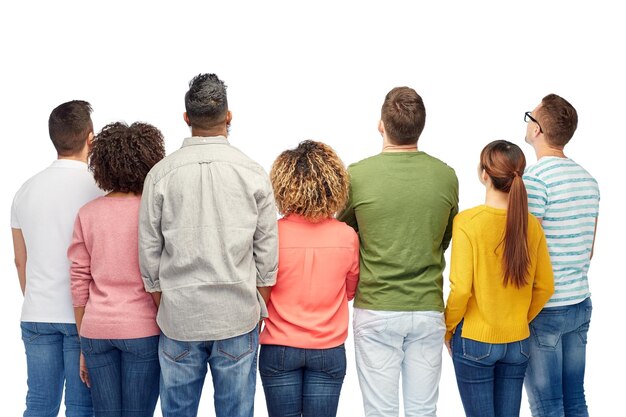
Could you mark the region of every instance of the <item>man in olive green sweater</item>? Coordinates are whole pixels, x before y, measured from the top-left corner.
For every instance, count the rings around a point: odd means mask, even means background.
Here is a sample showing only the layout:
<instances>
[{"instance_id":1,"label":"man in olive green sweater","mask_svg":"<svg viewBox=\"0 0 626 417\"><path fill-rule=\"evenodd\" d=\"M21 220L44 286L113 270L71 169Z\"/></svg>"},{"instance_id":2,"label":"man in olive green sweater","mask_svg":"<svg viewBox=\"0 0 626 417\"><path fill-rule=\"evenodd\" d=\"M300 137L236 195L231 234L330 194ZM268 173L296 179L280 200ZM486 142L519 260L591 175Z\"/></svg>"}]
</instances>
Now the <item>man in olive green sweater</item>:
<instances>
[{"instance_id":1,"label":"man in olive green sweater","mask_svg":"<svg viewBox=\"0 0 626 417\"><path fill-rule=\"evenodd\" d=\"M360 233L360 280L354 304L354 333L357 367L366 416L398 416L398 396L400 374L402 379L405 416L435 416L445 330L443 292L444 252L450 243L453 219L458 211L458 181L453 169L442 162L417 149L417 142L425 124L425 109L421 97L410 87L396 87L388 93L382 106L379 130L383 138L383 152L349 166L351 188L348 206L338 217Z\"/></svg>"}]
</instances>

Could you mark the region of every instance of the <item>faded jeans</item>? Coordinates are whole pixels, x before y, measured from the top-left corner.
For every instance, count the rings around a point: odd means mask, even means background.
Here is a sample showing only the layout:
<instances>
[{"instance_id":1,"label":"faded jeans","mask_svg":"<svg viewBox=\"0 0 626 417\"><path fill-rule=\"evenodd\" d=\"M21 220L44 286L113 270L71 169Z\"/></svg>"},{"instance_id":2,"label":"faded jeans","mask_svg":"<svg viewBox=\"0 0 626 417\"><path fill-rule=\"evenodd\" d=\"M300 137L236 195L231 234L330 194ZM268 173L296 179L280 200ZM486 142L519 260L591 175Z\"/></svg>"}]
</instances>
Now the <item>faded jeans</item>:
<instances>
[{"instance_id":1,"label":"faded jeans","mask_svg":"<svg viewBox=\"0 0 626 417\"><path fill-rule=\"evenodd\" d=\"M399 416L399 381L402 376L404 410L405 416L435 417L442 362L442 350L444 342L445 326L443 313L432 311L378 311L354 308L354 335L357 369L366 416Z\"/></svg>"}]
</instances>

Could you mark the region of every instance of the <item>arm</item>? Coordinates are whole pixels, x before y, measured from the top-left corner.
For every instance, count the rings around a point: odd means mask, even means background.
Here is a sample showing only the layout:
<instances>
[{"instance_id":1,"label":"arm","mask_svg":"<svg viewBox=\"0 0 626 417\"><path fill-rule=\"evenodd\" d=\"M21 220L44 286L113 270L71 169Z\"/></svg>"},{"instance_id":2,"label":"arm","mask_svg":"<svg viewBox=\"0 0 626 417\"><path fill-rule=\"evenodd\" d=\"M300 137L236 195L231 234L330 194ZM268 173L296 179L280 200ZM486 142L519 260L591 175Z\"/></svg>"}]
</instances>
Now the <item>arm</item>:
<instances>
[{"instance_id":1,"label":"arm","mask_svg":"<svg viewBox=\"0 0 626 417\"><path fill-rule=\"evenodd\" d=\"M590 256L590 261L592 258L594 253L595 241L597 229L598 219L596 216L594 228L594 232L592 246Z\"/></svg>"},{"instance_id":2,"label":"arm","mask_svg":"<svg viewBox=\"0 0 626 417\"><path fill-rule=\"evenodd\" d=\"M454 218L458 213L459 208L458 203L459 198L458 195L458 180L455 175L454 199L454 203L450 211L449 216L448 222L443 238L442 243L442 247L444 251L448 249L452 236L453 222Z\"/></svg>"},{"instance_id":3,"label":"arm","mask_svg":"<svg viewBox=\"0 0 626 417\"><path fill-rule=\"evenodd\" d=\"M534 277L531 303L529 307L528 316L528 322L532 321L541 310L546 303L554 293L554 281L553 272L545 236L541 230L541 239L537 248L537 264Z\"/></svg>"},{"instance_id":4,"label":"arm","mask_svg":"<svg viewBox=\"0 0 626 417\"><path fill-rule=\"evenodd\" d=\"M349 196L348 201L345 207L341 212L337 214L336 218L340 221L344 222L354 229L358 233L358 225L354 208L354 198L353 194L352 179L349 191ZM350 175L350 168L348 168L348 172Z\"/></svg>"},{"instance_id":5,"label":"arm","mask_svg":"<svg viewBox=\"0 0 626 417\"><path fill-rule=\"evenodd\" d=\"M21 290L24 296L26 285L26 271L27 253L26 246L23 235L21 229L12 228L12 234L14 251L15 263L16 267Z\"/></svg>"},{"instance_id":6,"label":"arm","mask_svg":"<svg viewBox=\"0 0 626 417\"><path fill-rule=\"evenodd\" d=\"M346 287L347 297L348 301L352 300L355 296L355 295L359 280L360 265L359 250L359 237L355 232L353 238L354 238L353 245L354 254L351 267L346 277Z\"/></svg>"},{"instance_id":7,"label":"arm","mask_svg":"<svg viewBox=\"0 0 626 417\"><path fill-rule=\"evenodd\" d=\"M162 293L159 291L154 292L150 293L152 297L153 301L157 308L157 311L160 305Z\"/></svg>"},{"instance_id":8,"label":"arm","mask_svg":"<svg viewBox=\"0 0 626 417\"><path fill-rule=\"evenodd\" d=\"M540 179L530 174L523 174L523 180L527 190L528 198L529 212L532 214L541 222L545 214L548 202L547 185Z\"/></svg>"},{"instance_id":9,"label":"arm","mask_svg":"<svg viewBox=\"0 0 626 417\"><path fill-rule=\"evenodd\" d=\"M266 305L268 304L270 297L272 287L257 287L257 289L264 301Z\"/></svg>"},{"instance_id":10,"label":"arm","mask_svg":"<svg viewBox=\"0 0 626 417\"><path fill-rule=\"evenodd\" d=\"M70 279L73 307L82 309L82 314L77 319L77 328L80 329L79 319L82 324L82 319L84 312L84 308L89 298L89 290L92 279L91 270L91 256L85 242L82 224L79 211L75 221L72 240L67 252L67 255L70 261Z\"/></svg>"},{"instance_id":11,"label":"arm","mask_svg":"<svg viewBox=\"0 0 626 417\"><path fill-rule=\"evenodd\" d=\"M139 242L138 249L140 269L144 285L145 290L150 293L160 292L159 270L164 241L161 229L161 202L155 191L155 185L149 173L145 179L141 202L139 217ZM153 300L160 303L160 296L156 296Z\"/></svg>"},{"instance_id":12,"label":"arm","mask_svg":"<svg viewBox=\"0 0 626 417\"><path fill-rule=\"evenodd\" d=\"M445 337L446 341L450 340L458 324L464 317L469 299L472 295L474 273L473 250L471 242L465 232L455 222L453 230L451 261L450 266L450 290L446 304L445 317L447 331Z\"/></svg>"},{"instance_id":13,"label":"arm","mask_svg":"<svg viewBox=\"0 0 626 417\"><path fill-rule=\"evenodd\" d=\"M256 284L257 288L270 287L275 284L278 265L278 236L277 213L272 190L269 178L265 177L265 189L257 193L256 198L258 213L257 225L253 237L253 255L255 262L257 274L256 279ZM269 298L269 290L260 290L262 296L265 300L265 295Z\"/></svg>"}]
</instances>

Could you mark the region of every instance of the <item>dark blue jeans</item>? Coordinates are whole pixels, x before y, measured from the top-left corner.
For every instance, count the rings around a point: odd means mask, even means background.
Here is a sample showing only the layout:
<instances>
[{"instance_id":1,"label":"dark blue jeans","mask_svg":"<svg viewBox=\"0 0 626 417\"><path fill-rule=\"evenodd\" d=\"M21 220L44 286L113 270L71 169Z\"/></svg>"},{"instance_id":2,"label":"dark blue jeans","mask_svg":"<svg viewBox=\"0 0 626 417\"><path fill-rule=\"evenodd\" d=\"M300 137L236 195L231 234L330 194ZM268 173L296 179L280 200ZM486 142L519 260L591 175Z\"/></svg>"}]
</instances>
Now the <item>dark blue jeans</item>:
<instances>
[{"instance_id":1,"label":"dark blue jeans","mask_svg":"<svg viewBox=\"0 0 626 417\"><path fill-rule=\"evenodd\" d=\"M72 323L56 323L22 322L21 327L23 340L27 357L28 389L26 400L26 410L23 415L27 417L42 417L57 416L59 410L65 382L65 408L67 417L89 417L93 416L91 397L89 389L81 382L79 368L80 344L77 333L76 325Z\"/></svg>"},{"instance_id":2,"label":"dark blue jeans","mask_svg":"<svg viewBox=\"0 0 626 417\"><path fill-rule=\"evenodd\" d=\"M265 394L269 417L293 417L297 416L312 417L325 417L336 416L340 393L346 372L346 357L344 345L327 349L305 349L274 345L261 345L259 361L259 370Z\"/></svg>"},{"instance_id":3,"label":"dark blue jeans","mask_svg":"<svg viewBox=\"0 0 626 417\"><path fill-rule=\"evenodd\" d=\"M526 375L525 385L530 404L532 415L536 417L588 417L588 413L584 390L584 381L587 337L592 311L592 299L588 298L582 302L570 306L544 308L531 323L531 356Z\"/></svg>"},{"instance_id":4,"label":"dark blue jeans","mask_svg":"<svg viewBox=\"0 0 626 417\"><path fill-rule=\"evenodd\" d=\"M457 328L452 340L453 361L459 390L465 412L467 417L515 417L519 416L520 407L524 377L528 363L530 344L529 339L503 344L493 344L480 342L461 337L462 323Z\"/></svg>"},{"instance_id":5,"label":"dark blue jeans","mask_svg":"<svg viewBox=\"0 0 626 417\"><path fill-rule=\"evenodd\" d=\"M81 338L81 346L89 373L94 412L96 417L149 417L153 416L159 392L159 381L160 369L158 355L158 346L159 336L131 339L99 339Z\"/></svg>"}]
</instances>

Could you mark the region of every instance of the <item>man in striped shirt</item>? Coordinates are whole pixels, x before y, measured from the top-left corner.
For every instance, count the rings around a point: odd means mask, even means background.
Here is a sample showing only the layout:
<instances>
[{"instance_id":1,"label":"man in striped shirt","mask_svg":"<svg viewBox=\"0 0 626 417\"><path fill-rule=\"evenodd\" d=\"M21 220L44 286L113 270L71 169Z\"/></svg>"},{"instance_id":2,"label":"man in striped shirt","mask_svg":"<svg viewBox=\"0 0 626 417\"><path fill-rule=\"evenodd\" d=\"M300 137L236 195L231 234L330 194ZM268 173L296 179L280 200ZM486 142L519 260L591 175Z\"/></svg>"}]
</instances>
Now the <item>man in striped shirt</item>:
<instances>
[{"instance_id":1,"label":"man in striped shirt","mask_svg":"<svg viewBox=\"0 0 626 417\"><path fill-rule=\"evenodd\" d=\"M577 112L569 102L554 94L550 94L531 112L526 112L525 119L527 123L526 141L534 148L537 158L537 164L527 167L524 178L528 193L529 209L542 223L546 236L554 273L555 293L531 324L531 348L525 383L533 417L572 416L588 416L584 390L584 379L586 344L592 308L587 276L593 249L599 206L599 189L596 180L581 166L564 155L564 148L575 132L577 125Z\"/></svg>"}]
</instances>

